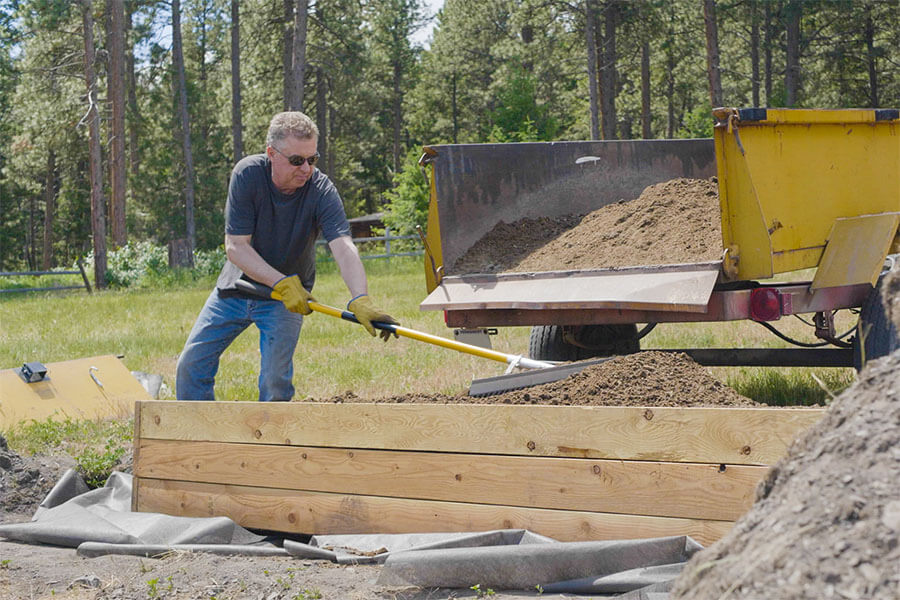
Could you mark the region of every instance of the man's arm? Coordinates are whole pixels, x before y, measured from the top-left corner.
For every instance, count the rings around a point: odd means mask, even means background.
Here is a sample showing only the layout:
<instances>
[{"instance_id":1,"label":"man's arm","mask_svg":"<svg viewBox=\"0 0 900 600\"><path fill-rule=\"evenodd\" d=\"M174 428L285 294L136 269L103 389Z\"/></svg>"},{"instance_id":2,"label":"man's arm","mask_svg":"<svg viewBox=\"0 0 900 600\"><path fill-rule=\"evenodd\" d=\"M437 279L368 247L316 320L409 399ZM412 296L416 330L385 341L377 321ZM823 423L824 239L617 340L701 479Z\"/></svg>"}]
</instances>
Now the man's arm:
<instances>
[{"instance_id":1,"label":"man's arm","mask_svg":"<svg viewBox=\"0 0 900 600\"><path fill-rule=\"evenodd\" d=\"M367 278L357 250L349 236L341 236L329 242L329 246L340 269L343 278L350 292L352 299L347 308L354 313L359 322L373 337L377 333L371 321L379 321L399 325L399 322L382 310L374 306L367 294ZM392 334L388 331L382 330L379 336L386 342ZM393 337L397 337L396 332Z\"/></svg>"},{"instance_id":2,"label":"man's arm","mask_svg":"<svg viewBox=\"0 0 900 600\"><path fill-rule=\"evenodd\" d=\"M233 235L225 234L225 248L228 259L252 279L270 287L285 276L269 265L257 252L251 245L251 235Z\"/></svg>"},{"instance_id":3,"label":"man's arm","mask_svg":"<svg viewBox=\"0 0 900 600\"><path fill-rule=\"evenodd\" d=\"M367 294L367 279L363 265L356 247L349 236L340 236L329 242L329 247L339 267L341 275L350 292L351 299L360 295Z\"/></svg>"}]
</instances>

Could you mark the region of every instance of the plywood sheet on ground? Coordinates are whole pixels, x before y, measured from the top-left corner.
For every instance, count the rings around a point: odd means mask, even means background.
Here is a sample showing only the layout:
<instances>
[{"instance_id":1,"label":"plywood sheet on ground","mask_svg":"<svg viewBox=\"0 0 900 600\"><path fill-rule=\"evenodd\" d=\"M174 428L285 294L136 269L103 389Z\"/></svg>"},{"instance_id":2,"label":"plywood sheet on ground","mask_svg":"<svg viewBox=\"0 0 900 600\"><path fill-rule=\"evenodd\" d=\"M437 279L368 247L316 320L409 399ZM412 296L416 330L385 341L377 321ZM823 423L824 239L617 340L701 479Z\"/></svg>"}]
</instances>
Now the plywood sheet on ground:
<instances>
[{"instance_id":1,"label":"plywood sheet on ground","mask_svg":"<svg viewBox=\"0 0 900 600\"><path fill-rule=\"evenodd\" d=\"M104 355L61 362L47 363L48 372L45 380L27 384L14 369L0 370L0 429L5 429L16 423L32 420L42 421L50 417L80 419L121 418L130 417L135 409L135 401L151 400L150 395L117 357L112 355Z\"/></svg>"}]
</instances>

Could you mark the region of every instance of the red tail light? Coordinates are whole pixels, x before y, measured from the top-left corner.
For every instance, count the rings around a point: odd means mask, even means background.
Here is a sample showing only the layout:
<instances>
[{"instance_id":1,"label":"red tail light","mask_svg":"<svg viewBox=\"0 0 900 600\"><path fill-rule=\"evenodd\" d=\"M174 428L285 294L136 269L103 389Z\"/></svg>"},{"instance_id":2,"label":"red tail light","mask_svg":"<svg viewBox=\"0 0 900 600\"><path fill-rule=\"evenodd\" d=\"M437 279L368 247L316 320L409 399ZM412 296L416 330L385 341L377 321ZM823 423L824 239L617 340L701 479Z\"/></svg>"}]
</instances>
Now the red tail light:
<instances>
[{"instance_id":1,"label":"red tail light","mask_svg":"<svg viewBox=\"0 0 900 600\"><path fill-rule=\"evenodd\" d=\"M751 291L750 298L750 316L753 320L762 321L769 321L778 320L781 315L781 295L777 290L770 288L759 288Z\"/></svg>"}]
</instances>

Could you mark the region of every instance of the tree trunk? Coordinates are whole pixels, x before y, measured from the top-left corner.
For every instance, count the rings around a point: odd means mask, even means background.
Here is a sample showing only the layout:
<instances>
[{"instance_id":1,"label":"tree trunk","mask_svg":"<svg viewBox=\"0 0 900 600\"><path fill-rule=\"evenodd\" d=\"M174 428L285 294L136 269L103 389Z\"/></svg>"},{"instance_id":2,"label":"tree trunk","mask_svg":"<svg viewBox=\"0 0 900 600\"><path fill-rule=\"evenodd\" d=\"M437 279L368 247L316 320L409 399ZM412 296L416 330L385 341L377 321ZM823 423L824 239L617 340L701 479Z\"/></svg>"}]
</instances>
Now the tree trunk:
<instances>
[{"instance_id":1,"label":"tree trunk","mask_svg":"<svg viewBox=\"0 0 900 600\"><path fill-rule=\"evenodd\" d=\"M44 194L44 200L43 247L42 266L43 270L49 270L54 267L53 248L54 237L53 232L53 228L55 217L56 183L56 155L55 150L50 149L48 153L47 166L47 170L45 175Z\"/></svg>"},{"instance_id":2,"label":"tree trunk","mask_svg":"<svg viewBox=\"0 0 900 600\"><path fill-rule=\"evenodd\" d=\"M129 159L132 182L138 182L140 161L139 142L141 117L136 95L136 83L133 42L126 53L126 60L127 90L129 113L128 125L129 131ZM125 4L127 12L124 26L130 31L132 27L132 18L134 10L134 2L130 1Z\"/></svg>"},{"instance_id":3,"label":"tree trunk","mask_svg":"<svg viewBox=\"0 0 900 600\"><path fill-rule=\"evenodd\" d=\"M598 102L597 53L596 30L596 0L585 0L585 35L587 52L588 81L590 104L591 132L591 140L600 140L600 126Z\"/></svg>"},{"instance_id":4,"label":"tree trunk","mask_svg":"<svg viewBox=\"0 0 900 600\"><path fill-rule=\"evenodd\" d=\"M786 96L785 103L789 108L798 104L801 85L800 58L800 48L802 4L800 0L791 0L786 7L786 31L787 35L786 48L785 84Z\"/></svg>"},{"instance_id":5,"label":"tree trunk","mask_svg":"<svg viewBox=\"0 0 900 600\"><path fill-rule=\"evenodd\" d=\"M759 48L760 41L759 30L758 0L751 0L749 7L751 15L750 50L751 69L752 103L754 107L760 107L760 81Z\"/></svg>"},{"instance_id":6,"label":"tree trunk","mask_svg":"<svg viewBox=\"0 0 900 600\"><path fill-rule=\"evenodd\" d=\"M454 69L451 78L451 109L452 115L453 141L454 145L458 143L459 124L458 97L458 90L457 85L458 75L456 70Z\"/></svg>"},{"instance_id":7,"label":"tree trunk","mask_svg":"<svg viewBox=\"0 0 900 600\"><path fill-rule=\"evenodd\" d=\"M641 49L641 101L642 111L641 115L642 131L642 137L649 140L652 136L651 91L650 54L650 47L648 39L643 41Z\"/></svg>"},{"instance_id":8,"label":"tree trunk","mask_svg":"<svg viewBox=\"0 0 900 600\"><path fill-rule=\"evenodd\" d=\"M26 243L25 252L28 270L37 271L36 240L36 221L35 217L36 207L36 200L34 194L29 194L28 207L28 228L26 236Z\"/></svg>"},{"instance_id":9,"label":"tree trunk","mask_svg":"<svg viewBox=\"0 0 900 600\"><path fill-rule=\"evenodd\" d=\"M303 111L303 99L305 82L307 29L308 13L308 0L297 0L294 15L292 42L291 85L288 110Z\"/></svg>"},{"instance_id":10,"label":"tree trunk","mask_svg":"<svg viewBox=\"0 0 900 600\"><path fill-rule=\"evenodd\" d=\"M318 144L318 150L323 157L326 157L325 164L326 169L328 169L327 161L328 151L328 135L327 116L328 112L327 97L328 85L324 70L321 67L316 69L316 117L317 127L319 131Z\"/></svg>"},{"instance_id":11,"label":"tree trunk","mask_svg":"<svg viewBox=\"0 0 900 600\"><path fill-rule=\"evenodd\" d=\"M194 169L190 133L190 119L188 107L184 60L182 44L180 13L180 0L172 0L172 41L175 90L180 115L181 137L185 170L185 230L187 243L191 252L196 248L196 241L194 211Z\"/></svg>"},{"instance_id":12,"label":"tree trunk","mask_svg":"<svg viewBox=\"0 0 900 600\"><path fill-rule=\"evenodd\" d=\"M111 187L110 210L110 222L113 247L125 246L127 240L126 221L126 174L125 113L126 109L125 88L124 7L123 0L106 0L108 53L109 53L108 76L108 93L112 114L109 166Z\"/></svg>"},{"instance_id":13,"label":"tree trunk","mask_svg":"<svg viewBox=\"0 0 900 600\"><path fill-rule=\"evenodd\" d=\"M723 96L720 72L718 32L716 16L716 5L715 0L704 0L704 15L706 39L707 71L710 99L712 107L719 107L723 105Z\"/></svg>"},{"instance_id":14,"label":"tree trunk","mask_svg":"<svg viewBox=\"0 0 900 600\"><path fill-rule=\"evenodd\" d=\"M89 142L91 198L91 226L93 242L95 287L101 289L106 287L106 275L107 265L105 203L103 188L102 164L99 115L96 96L96 86L94 66L95 52L93 32L92 0L81 0L82 19L85 55L84 59L85 79L89 109L86 117L89 127Z\"/></svg>"},{"instance_id":15,"label":"tree trunk","mask_svg":"<svg viewBox=\"0 0 900 600\"><path fill-rule=\"evenodd\" d=\"M240 45L239 0L231 0L231 76L232 98L232 130L234 163L238 161L243 157L242 128L241 97L240 66Z\"/></svg>"},{"instance_id":16,"label":"tree trunk","mask_svg":"<svg viewBox=\"0 0 900 600\"><path fill-rule=\"evenodd\" d=\"M876 62L876 53L874 43L875 31L874 22L872 16L872 6L870 2L866 2L864 9L865 19L865 25L864 34L866 42L869 85L869 103L871 108L879 108L879 99L877 75Z\"/></svg>"},{"instance_id":17,"label":"tree trunk","mask_svg":"<svg viewBox=\"0 0 900 600\"><path fill-rule=\"evenodd\" d=\"M293 42L294 0L284 0L283 5L283 17L284 21L283 38L283 51L282 55L283 63L283 106L284 110L290 110L290 99L293 88L292 78Z\"/></svg>"},{"instance_id":18,"label":"tree trunk","mask_svg":"<svg viewBox=\"0 0 900 600\"><path fill-rule=\"evenodd\" d=\"M601 63L599 70L600 74L600 102L602 139L607 140L612 140L616 138L616 108L615 103L617 91L617 81L616 62L617 58L616 43L616 30L618 19L618 0L608 0L605 9L604 34L602 42Z\"/></svg>"},{"instance_id":19,"label":"tree trunk","mask_svg":"<svg viewBox=\"0 0 900 600\"><path fill-rule=\"evenodd\" d=\"M773 102L773 16L770 2L764 2L764 61L765 81L766 107L771 107Z\"/></svg>"},{"instance_id":20,"label":"tree trunk","mask_svg":"<svg viewBox=\"0 0 900 600\"><path fill-rule=\"evenodd\" d=\"M675 41L674 18L674 11L670 8L670 17L669 28L667 33L666 54L666 60L667 70L666 74L667 80L667 132L666 137L671 140L674 136L675 127L674 102L674 76L675 62L674 47Z\"/></svg>"},{"instance_id":21,"label":"tree trunk","mask_svg":"<svg viewBox=\"0 0 900 600\"><path fill-rule=\"evenodd\" d=\"M402 109L403 91L402 87L403 71L403 66L399 60L395 60L393 64L393 81L392 98L393 130L392 134L393 140L393 172L398 173L401 168L401 142L402 120Z\"/></svg>"}]
</instances>

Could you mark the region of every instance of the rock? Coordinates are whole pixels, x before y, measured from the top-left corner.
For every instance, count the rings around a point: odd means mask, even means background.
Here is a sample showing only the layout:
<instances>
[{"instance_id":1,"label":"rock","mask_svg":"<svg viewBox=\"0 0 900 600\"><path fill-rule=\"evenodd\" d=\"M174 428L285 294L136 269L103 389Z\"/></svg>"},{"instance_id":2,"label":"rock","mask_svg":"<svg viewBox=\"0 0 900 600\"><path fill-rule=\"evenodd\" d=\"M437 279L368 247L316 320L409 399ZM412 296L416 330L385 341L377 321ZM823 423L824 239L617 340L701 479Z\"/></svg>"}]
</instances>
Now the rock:
<instances>
[{"instance_id":1,"label":"rock","mask_svg":"<svg viewBox=\"0 0 900 600\"><path fill-rule=\"evenodd\" d=\"M894 500L887 503L884 508L882 514L881 521L884 526L893 531L900 531L900 500Z\"/></svg>"},{"instance_id":2,"label":"rock","mask_svg":"<svg viewBox=\"0 0 900 600\"><path fill-rule=\"evenodd\" d=\"M100 579L95 575L88 575L77 578L70 583L67 589L72 589L76 587L93 588L98 588L102 585Z\"/></svg>"}]
</instances>

